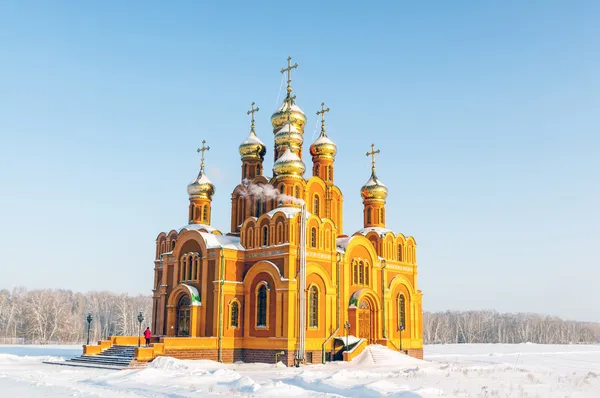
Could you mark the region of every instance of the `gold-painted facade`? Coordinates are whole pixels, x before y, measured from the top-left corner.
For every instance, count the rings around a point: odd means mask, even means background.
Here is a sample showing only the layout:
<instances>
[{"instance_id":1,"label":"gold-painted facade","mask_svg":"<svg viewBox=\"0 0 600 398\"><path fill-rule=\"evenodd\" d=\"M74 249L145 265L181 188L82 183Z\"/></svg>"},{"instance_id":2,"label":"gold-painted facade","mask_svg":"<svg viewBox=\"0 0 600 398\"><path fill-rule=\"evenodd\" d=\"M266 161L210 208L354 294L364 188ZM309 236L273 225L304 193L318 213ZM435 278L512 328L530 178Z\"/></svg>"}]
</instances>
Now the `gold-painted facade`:
<instances>
[{"instance_id":1,"label":"gold-painted facade","mask_svg":"<svg viewBox=\"0 0 600 398\"><path fill-rule=\"evenodd\" d=\"M298 66L288 61L288 67L281 71L288 74L287 95L282 105L272 116L275 164L273 177L264 177L262 163L266 150L254 130L254 107L253 103L251 135L239 146L243 177L231 194L231 225L227 234L210 225L210 209L214 185L207 188L206 181L195 180L202 188L194 185L190 192L190 208L187 227L159 234L156 243L153 320L152 329L157 338L158 355L188 354L193 357L224 360L269 361L275 350L284 350L281 360L291 364L298 345L299 322L298 307L300 294L306 295L307 310L306 341L307 362L319 362L323 359L343 359L345 324L349 323L349 334L364 340L358 346L376 343L404 351L413 356L422 357L422 295L417 283L416 241L387 229L385 223L386 186L376 177L374 158L371 177L361 190L364 206L364 229L345 235L343 229L343 194L334 181L336 146L325 132L325 107L321 105L322 135L309 147L312 158L312 176L306 177L301 147L307 118L292 96L290 72ZM306 234L307 290L299 293L300 229L300 206L304 203L307 209ZM202 214L203 208L209 211L205 218ZM142 354L152 358L150 350Z\"/></svg>"}]
</instances>

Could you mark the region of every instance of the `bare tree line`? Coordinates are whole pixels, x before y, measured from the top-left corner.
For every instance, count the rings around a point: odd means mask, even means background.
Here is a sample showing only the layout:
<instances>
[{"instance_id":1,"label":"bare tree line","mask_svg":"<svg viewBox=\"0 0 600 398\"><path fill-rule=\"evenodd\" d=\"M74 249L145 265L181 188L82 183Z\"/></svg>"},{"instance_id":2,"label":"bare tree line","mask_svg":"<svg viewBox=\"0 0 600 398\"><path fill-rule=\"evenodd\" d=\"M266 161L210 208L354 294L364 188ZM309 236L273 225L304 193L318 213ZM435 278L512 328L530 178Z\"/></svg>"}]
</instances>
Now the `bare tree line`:
<instances>
[{"instance_id":1,"label":"bare tree line","mask_svg":"<svg viewBox=\"0 0 600 398\"><path fill-rule=\"evenodd\" d=\"M518 313L500 313L493 311L448 311L435 313L424 312L424 323L423 338L425 344L472 343L515 343L568 344L595 343L600 342L600 323L568 321L555 317L536 314Z\"/></svg>"},{"instance_id":2,"label":"bare tree line","mask_svg":"<svg viewBox=\"0 0 600 398\"><path fill-rule=\"evenodd\" d=\"M150 326L152 304L151 297L142 295L132 296L105 291L82 293L75 293L69 290L59 290L47 289L27 291L23 288L16 288L11 291L0 289L0 343L26 343L49 344L81 343L87 341L87 314L91 313L93 318L90 331L90 340L95 341L114 335L137 335L139 326L137 315L141 310L145 318L143 326Z\"/></svg>"}]
</instances>

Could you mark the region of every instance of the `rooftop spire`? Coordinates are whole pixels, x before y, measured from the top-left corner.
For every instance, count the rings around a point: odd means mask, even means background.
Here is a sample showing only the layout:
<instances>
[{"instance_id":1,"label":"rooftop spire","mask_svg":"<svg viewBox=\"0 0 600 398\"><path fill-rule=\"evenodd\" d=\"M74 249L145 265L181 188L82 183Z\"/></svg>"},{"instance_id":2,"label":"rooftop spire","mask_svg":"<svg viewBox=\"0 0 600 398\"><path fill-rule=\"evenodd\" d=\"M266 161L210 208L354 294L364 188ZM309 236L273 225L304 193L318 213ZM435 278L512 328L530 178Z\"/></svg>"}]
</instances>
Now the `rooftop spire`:
<instances>
[{"instance_id":1,"label":"rooftop spire","mask_svg":"<svg viewBox=\"0 0 600 398\"><path fill-rule=\"evenodd\" d=\"M373 144L371 144L371 152L367 152L366 155L367 156L371 156L372 158L372 175L375 176L375 155L380 153L380 151L379 149L375 150L375 145Z\"/></svg>"},{"instance_id":2,"label":"rooftop spire","mask_svg":"<svg viewBox=\"0 0 600 398\"><path fill-rule=\"evenodd\" d=\"M330 109L329 108L325 109L325 105L323 102L321 105L321 111L316 112L317 115L321 115L321 133L322 135L326 135L325 130L325 113L330 111Z\"/></svg>"},{"instance_id":3,"label":"rooftop spire","mask_svg":"<svg viewBox=\"0 0 600 398\"><path fill-rule=\"evenodd\" d=\"M251 133L254 133L255 126L254 121L255 123L254 113L259 111L259 108L254 108L255 102L252 102L251 106L251 110L247 111L247 114L250 115L250 114L252 115L251 124Z\"/></svg>"},{"instance_id":4,"label":"rooftop spire","mask_svg":"<svg viewBox=\"0 0 600 398\"><path fill-rule=\"evenodd\" d=\"M288 63L288 67L286 68L281 69L281 73L283 73L287 72L287 88L286 88L288 100L290 98L292 90L291 83L291 73L292 69L295 69L299 66L296 62L293 66L291 63L292 57L291 59L291 56L287 58Z\"/></svg>"},{"instance_id":5,"label":"rooftop spire","mask_svg":"<svg viewBox=\"0 0 600 398\"><path fill-rule=\"evenodd\" d=\"M202 147L197 149L198 154L199 153L202 152L201 159L201 171L203 174L204 170L204 167L205 151L210 150L210 148L209 146L205 146L206 142L204 139L202 142Z\"/></svg>"}]
</instances>

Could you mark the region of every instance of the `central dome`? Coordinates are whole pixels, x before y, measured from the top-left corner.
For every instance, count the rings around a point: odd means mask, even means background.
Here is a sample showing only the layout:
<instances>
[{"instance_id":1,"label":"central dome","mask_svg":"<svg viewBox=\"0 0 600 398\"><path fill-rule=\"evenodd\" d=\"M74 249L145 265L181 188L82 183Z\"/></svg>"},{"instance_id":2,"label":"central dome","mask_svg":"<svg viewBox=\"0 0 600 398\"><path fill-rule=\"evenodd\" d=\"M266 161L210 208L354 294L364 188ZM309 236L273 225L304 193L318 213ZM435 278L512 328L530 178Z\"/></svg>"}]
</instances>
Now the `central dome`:
<instances>
[{"instance_id":1,"label":"central dome","mask_svg":"<svg viewBox=\"0 0 600 398\"><path fill-rule=\"evenodd\" d=\"M288 148L286 148L285 152L276 160L273 166L273 170L276 176L285 175L291 175L300 177L304 174L305 170L305 166L303 161L293 152Z\"/></svg>"},{"instance_id":2,"label":"central dome","mask_svg":"<svg viewBox=\"0 0 600 398\"><path fill-rule=\"evenodd\" d=\"M302 110L292 99L286 98L283 103L273 114L271 118L271 122L274 130L276 131L280 129L287 123L288 119L288 110L291 106L290 113L290 120L295 127L302 132L306 123L306 115Z\"/></svg>"}]
</instances>

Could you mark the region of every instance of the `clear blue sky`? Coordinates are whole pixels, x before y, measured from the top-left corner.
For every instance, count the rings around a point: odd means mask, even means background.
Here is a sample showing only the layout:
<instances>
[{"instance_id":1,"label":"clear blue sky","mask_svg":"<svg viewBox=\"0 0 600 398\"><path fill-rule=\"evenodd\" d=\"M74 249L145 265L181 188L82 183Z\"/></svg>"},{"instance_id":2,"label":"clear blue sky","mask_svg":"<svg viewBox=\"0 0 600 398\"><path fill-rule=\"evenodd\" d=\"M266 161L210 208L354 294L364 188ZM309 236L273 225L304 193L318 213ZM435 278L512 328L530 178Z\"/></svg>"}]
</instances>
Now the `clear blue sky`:
<instances>
[{"instance_id":1,"label":"clear blue sky","mask_svg":"<svg viewBox=\"0 0 600 398\"><path fill-rule=\"evenodd\" d=\"M293 83L298 103L308 115L305 148L310 145L321 101L329 105L328 133L338 145L336 182L345 194L345 233L362 228L360 187L369 177L369 159L364 155L372 141L382 149L377 172L389 188L388 227L417 239L420 286L424 292L424 310L471 309L546 313L575 319L600 321L600 209L600 3L596 1L551 1L365 2L322 5L318 2L246 2L224 6L222 2L82 1L31 2L20 0L0 2L0 249L1 287L58 287L84 291L95 289L150 293L153 279L154 241L159 232L186 225L188 201L185 185L198 173L199 157L195 151L204 138L212 148L207 156L207 173L217 186L212 223L227 233L230 222L230 193L241 177L238 145L250 130L246 111L253 100L258 104L257 133L269 146L265 170L271 170L272 142L269 119L276 105L283 67L289 54L300 64Z\"/></svg>"}]
</instances>

